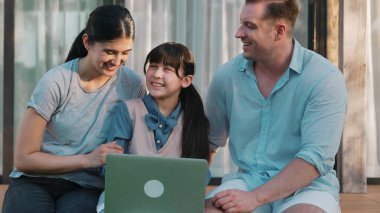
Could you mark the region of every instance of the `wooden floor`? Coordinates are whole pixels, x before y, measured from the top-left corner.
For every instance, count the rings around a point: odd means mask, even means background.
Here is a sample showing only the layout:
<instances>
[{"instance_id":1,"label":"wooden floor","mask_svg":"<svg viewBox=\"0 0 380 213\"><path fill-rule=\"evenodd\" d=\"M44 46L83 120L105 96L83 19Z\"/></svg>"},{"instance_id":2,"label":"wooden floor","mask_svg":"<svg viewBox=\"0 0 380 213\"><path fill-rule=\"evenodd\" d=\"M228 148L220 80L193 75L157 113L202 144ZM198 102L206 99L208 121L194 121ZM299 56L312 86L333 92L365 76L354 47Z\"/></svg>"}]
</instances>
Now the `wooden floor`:
<instances>
[{"instance_id":1,"label":"wooden floor","mask_svg":"<svg viewBox=\"0 0 380 213\"><path fill-rule=\"evenodd\" d=\"M368 185L368 193L364 194L341 194L341 205L342 213L380 213L380 185ZM4 193L7 187L6 185L0 185L0 211L1 213L2 202ZM213 187L208 187L207 191L208 190L209 190Z\"/></svg>"},{"instance_id":2,"label":"wooden floor","mask_svg":"<svg viewBox=\"0 0 380 213\"><path fill-rule=\"evenodd\" d=\"M380 185L368 185L367 192L366 194L341 194L341 205L342 213L380 213Z\"/></svg>"}]
</instances>

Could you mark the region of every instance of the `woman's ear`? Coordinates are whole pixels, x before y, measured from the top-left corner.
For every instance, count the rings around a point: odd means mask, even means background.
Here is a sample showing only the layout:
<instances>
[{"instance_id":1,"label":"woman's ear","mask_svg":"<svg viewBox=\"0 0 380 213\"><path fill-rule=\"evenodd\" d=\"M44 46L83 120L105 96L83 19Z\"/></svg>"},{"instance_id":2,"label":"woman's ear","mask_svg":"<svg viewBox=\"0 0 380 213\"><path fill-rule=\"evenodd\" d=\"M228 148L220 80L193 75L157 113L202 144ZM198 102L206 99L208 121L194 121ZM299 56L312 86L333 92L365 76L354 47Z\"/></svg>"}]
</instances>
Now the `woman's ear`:
<instances>
[{"instance_id":1,"label":"woman's ear","mask_svg":"<svg viewBox=\"0 0 380 213\"><path fill-rule=\"evenodd\" d=\"M87 51L89 47L88 34L84 33L82 37L82 41L84 46Z\"/></svg>"},{"instance_id":2,"label":"woman's ear","mask_svg":"<svg viewBox=\"0 0 380 213\"><path fill-rule=\"evenodd\" d=\"M193 75L186 75L188 76L184 76L181 81L182 81L181 86L182 84L182 88L186 88L192 84L193 79Z\"/></svg>"}]
</instances>

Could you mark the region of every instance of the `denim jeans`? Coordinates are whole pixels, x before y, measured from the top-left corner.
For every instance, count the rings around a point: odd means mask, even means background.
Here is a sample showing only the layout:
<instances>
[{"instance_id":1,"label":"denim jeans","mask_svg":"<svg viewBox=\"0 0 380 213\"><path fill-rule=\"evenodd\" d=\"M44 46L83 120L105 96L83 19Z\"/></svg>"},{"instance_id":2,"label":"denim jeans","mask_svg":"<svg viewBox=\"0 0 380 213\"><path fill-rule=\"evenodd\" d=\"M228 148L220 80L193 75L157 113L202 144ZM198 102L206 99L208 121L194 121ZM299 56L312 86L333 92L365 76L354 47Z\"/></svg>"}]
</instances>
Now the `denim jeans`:
<instances>
[{"instance_id":1,"label":"denim jeans","mask_svg":"<svg viewBox=\"0 0 380 213\"><path fill-rule=\"evenodd\" d=\"M21 176L20 178L11 178L9 186L5 194L3 206L3 213L22 213L29 212L52 213L56 212L57 213L92 213L96 212L96 207L100 194L103 190L90 188L85 188L73 182L67 180L54 178L32 177Z\"/></svg>"}]
</instances>

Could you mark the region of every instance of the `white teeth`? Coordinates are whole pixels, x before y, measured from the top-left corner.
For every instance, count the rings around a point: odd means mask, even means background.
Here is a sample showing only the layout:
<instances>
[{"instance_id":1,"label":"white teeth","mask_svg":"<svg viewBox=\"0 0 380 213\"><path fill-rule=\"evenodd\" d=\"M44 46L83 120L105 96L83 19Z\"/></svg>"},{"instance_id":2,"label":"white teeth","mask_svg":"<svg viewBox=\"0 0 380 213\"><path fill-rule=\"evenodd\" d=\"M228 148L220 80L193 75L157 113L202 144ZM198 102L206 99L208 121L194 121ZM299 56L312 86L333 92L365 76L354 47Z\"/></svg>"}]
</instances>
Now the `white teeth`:
<instances>
[{"instance_id":1,"label":"white teeth","mask_svg":"<svg viewBox=\"0 0 380 213\"><path fill-rule=\"evenodd\" d=\"M115 64L109 63L105 63L106 68L109 69L111 69L117 66L113 65Z\"/></svg>"},{"instance_id":2,"label":"white teeth","mask_svg":"<svg viewBox=\"0 0 380 213\"><path fill-rule=\"evenodd\" d=\"M163 87L163 84L152 82L152 85L155 86L159 87Z\"/></svg>"}]
</instances>

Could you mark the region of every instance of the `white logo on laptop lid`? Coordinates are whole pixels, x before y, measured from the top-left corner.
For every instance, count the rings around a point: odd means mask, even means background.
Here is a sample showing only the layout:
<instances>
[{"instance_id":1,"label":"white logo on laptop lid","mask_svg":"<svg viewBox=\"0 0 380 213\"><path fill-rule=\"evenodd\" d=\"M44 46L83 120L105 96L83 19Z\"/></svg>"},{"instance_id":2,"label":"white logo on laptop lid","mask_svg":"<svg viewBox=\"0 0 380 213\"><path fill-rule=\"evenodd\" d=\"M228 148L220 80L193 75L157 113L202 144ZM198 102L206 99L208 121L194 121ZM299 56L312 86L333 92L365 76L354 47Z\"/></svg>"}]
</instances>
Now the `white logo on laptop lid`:
<instances>
[{"instance_id":1,"label":"white logo on laptop lid","mask_svg":"<svg viewBox=\"0 0 380 213\"><path fill-rule=\"evenodd\" d=\"M164 186L160 181L156 180L150 180L146 182L144 186L144 191L147 196L153 198L157 198L161 196L164 192Z\"/></svg>"}]
</instances>

